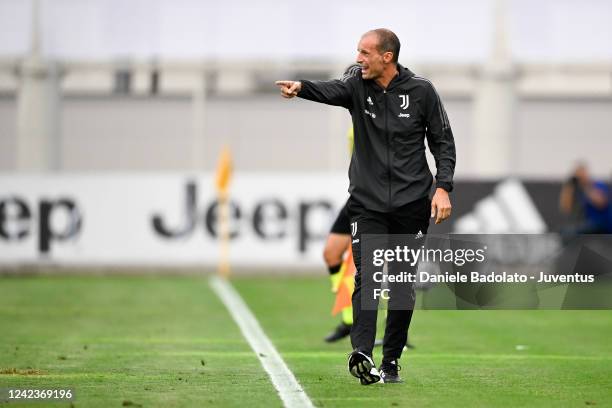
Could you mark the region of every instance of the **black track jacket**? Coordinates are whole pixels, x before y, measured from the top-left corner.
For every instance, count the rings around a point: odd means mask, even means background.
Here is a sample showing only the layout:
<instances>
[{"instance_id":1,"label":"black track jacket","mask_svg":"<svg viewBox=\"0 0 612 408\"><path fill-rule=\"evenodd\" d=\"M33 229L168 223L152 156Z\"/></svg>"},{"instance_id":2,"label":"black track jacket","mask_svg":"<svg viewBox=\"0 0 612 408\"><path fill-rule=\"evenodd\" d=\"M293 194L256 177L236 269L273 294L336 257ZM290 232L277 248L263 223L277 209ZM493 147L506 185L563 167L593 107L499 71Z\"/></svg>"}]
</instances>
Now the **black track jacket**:
<instances>
[{"instance_id":1,"label":"black track jacket","mask_svg":"<svg viewBox=\"0 0 612 408\"><path fill-rule=\"evenodd\" d=\"M456 154L453 136L447 116L439 96L431 83L398 64L399 75L395 76L385 90L372 80L363 80L359 66L349 70L340 80L320 81L301 80L302 86L297 96L309 100L347 108L351 113L354 130L354 148L349 170L350 187L349 192L352 198L368 209L380 212L390 212L401 206L429 195L432 183L432 175L427 164L425 154L425 138L435 159L437 171L435 186L452 191Z\"/></svg>"}]
</instances>

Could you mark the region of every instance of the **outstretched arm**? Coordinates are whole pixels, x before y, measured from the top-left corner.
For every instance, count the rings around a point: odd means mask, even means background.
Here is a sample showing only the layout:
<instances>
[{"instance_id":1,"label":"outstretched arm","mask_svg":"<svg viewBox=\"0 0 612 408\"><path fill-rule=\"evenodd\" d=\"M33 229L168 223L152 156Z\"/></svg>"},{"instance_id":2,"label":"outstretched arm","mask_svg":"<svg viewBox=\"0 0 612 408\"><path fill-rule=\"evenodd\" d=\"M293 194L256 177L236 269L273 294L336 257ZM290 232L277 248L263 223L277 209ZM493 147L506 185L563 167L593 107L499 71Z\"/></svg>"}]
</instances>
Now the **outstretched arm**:
<instances>
[{"instance_id":1,"label":"outstretched arm","mask_svg":"<svg viewBox=\"0 0 612 408\"><path fill-rule=\"evenodd\" d=\"M351 85L347 82L350 77L345 80L313 81L287 81L289 80L276 81L276 85L280 88L281 96L288 99L298 96L305 99L326 104L350 108L352 91Z\"/></svg>"}]
</instances>

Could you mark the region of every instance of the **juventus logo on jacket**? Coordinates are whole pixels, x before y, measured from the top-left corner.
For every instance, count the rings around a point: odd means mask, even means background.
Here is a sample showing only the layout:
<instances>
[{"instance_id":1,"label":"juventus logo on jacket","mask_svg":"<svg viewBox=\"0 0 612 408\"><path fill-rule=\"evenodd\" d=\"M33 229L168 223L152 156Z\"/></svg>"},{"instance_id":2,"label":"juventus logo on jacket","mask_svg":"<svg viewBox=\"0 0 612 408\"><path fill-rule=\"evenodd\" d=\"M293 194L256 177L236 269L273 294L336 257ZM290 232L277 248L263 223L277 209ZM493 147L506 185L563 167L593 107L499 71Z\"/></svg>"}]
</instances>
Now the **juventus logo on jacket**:
<instances>
[{"instance_id":1,"label":"juventus logo on jacket","mask_svg":"<svg viewBox=\"0 0 612 408\"><path fill-rule=\"evenodd\" d=\"M409 107L409 95L407 94L403 94L405 95L399 95L400 98L402 103L400 107L405 110L406 109Z\"/></svg>"}]
</instances>

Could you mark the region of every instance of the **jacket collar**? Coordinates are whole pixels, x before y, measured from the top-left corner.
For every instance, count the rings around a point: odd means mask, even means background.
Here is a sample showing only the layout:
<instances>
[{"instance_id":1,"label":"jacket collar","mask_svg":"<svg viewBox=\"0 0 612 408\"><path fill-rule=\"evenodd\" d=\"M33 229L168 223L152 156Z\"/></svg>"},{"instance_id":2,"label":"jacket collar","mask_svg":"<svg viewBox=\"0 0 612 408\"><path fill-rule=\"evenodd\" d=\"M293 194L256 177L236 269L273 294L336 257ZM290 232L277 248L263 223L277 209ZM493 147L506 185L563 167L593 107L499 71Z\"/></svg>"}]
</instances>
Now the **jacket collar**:
<instances>
[{"instance_id":1,"label":"jacket collar","mask_svg":"<svg viewBox=\"0 0 612 408\"><path fill-rule=\"evenodd\" d=\"M398 63L397 65L398 75L393 78L389 84L387 88L387 92L388 91L392 89L396 86L413 77L415 74L407 68Z\"/></svg>"},{"instance_id":2,"label":"jacket collar","mask_svg":"<svg viewBox=\"0 0 612 408\"><path fill-rule=\"evenodd\" d=\"M391 81L387 87L385 91L390 91L396 86L415 76L415 74L407 68L398 63L397 66L398 74ZM382 89L376 82L372 80L372 82L377 88Z\"/></svg>"}]
</instances>

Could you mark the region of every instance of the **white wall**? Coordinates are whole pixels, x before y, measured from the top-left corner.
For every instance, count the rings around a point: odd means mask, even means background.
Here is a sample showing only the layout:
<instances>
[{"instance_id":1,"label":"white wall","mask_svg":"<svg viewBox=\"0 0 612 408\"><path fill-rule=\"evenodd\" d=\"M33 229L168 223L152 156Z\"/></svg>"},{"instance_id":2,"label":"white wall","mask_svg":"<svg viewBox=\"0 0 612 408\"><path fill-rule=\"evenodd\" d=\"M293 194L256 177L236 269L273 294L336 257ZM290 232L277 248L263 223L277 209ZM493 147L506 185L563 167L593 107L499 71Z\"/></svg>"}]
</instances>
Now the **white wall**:
<instances>
[{"instance_id":1,"label":"white wall","mask_svg":"<svg viewBox=\"0 0 612 408\"><path fill-rule=\"evenodd\" d=\"M14 158L16 151L15 151L17 115L16 114L16 104L14 98L0 97L0 170L8 170L14 168Z\"/></svg>"},{"instance_id":2,"label":"white wall","mask_svg":"<svg viewBox=\"0 0 612 408\"><path fill-rule=\"evenodd\" d=\"M146 170L214 169L219 152L224 143L231 143L237 168L246 171L346 170L348 162L345 130L349 125L349 115L341 109L299 100L286 101L276 96L216 98L208 99L205 120L205 149L199 153L204 166L194 167L192 108L190 98L67 97L62 103L62 169L69 171ZM612 170L612 114L612 98L571 99L537 98L519 100L516 116L516 134L509 154L512 158L514 175L530 178L562 178L577 159L587 159L595 174L607 177ZM487 178L472 158L471 118L472 102L467 98L447 98L442 95L455 136L457 147L457 178ZM13 164L15 109L14 100L0 98L0 169L11 169ZM332 125L339 118L342 124L338 133Z\"/></svg>"},{"instance_id":3,"label":"white wall","mask_svg":"<svg viewBox=\"0 0 612 408\"><path fill-rule=\"evenodd\" d=\"M587 162L594 174L609 179L612 174L612 98L602 98L563 100L521 100L517 114L517 138L515 146L517 176L537 176L546 178L567 176L571 167L579 160Z\"/></svg>"}]
</instances>

